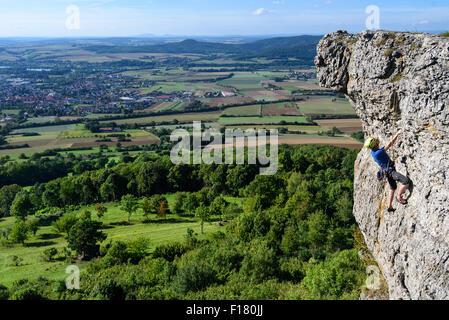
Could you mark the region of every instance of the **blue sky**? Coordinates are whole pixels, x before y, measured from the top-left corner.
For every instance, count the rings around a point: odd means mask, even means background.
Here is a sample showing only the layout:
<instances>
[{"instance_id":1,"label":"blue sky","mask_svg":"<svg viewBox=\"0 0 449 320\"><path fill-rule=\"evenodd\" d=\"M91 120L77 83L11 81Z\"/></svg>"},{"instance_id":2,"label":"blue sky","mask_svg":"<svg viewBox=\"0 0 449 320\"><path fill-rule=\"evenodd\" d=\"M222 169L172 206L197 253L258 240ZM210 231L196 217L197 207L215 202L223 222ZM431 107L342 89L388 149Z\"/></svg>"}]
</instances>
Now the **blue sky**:
<instances>
[{"instance_id":1,"label":"blue sky","mask_svg":"<svg viewBox=\"0 0 449 320\"><path fill-rule=\"evenodd\" d=\"M339 29L357 32L367 29L365 22L368 16L365 10L368 5L377 5L380 10L380 29L427 32L449 30L449 0L421 1L412 0L406 1L386 1L372 0L368 1L342 0L194 0L0 0L0 37L33 36L55 37L102 36L131 36L144 34L165 35L219 36L225 35L323 34ZM70 29L65 24L69 16L65 11L70 4L79 8L79 28Z\"/></svg>"}]
</instances>

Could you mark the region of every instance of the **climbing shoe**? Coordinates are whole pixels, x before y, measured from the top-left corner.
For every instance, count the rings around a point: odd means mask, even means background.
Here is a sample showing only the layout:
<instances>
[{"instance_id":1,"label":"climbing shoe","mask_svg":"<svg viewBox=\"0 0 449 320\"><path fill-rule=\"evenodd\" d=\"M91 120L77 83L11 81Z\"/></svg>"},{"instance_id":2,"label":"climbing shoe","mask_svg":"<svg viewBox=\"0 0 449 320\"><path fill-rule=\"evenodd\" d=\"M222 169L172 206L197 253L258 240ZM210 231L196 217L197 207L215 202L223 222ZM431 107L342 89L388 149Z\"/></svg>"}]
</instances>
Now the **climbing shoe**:
<instances>
[{"instance_id":1,"label":"climbing shoe","mask_svg":"<svg viewBox=\"0 0 449 320\"><path fill-rule=\"evenodd\" d=\"M396 198L396 201L401 204L406 205L407 203L407 201L401 198L399 199L400 198Z\"/></svg>"},{"instance_id":2,"label":"climbing shoe","mask_svg":"<svg viewBox=\"0 0 449 320\"><path fill-rule=\"evenodd\" d=\"M387 212L394 212L397 210L393 208L389 208L388 207Z\"/></svg>"}]
</instances>

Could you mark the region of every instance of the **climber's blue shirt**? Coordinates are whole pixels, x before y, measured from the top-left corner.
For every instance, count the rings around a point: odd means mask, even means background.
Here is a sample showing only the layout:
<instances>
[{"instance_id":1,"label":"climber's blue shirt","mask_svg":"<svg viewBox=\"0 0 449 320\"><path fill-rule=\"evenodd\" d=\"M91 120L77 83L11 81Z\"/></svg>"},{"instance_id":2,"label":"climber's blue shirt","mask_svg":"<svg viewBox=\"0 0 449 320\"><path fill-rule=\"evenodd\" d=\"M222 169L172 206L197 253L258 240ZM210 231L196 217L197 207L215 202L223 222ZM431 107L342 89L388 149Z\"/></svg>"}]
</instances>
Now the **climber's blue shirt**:
<instances>
[{"instance_id":1,"label":"climber's blue shirt","mask_svg":"<svg viewBox=\"0 0 449 320\"><path fill-rule=\"evenodd\" d=\"M371 153L374 159L381 167L385 168L392 165L391 159L390 158L386 152L384 146L383 148L375 150L371 150Z\"/></svg>"}]
</instances>

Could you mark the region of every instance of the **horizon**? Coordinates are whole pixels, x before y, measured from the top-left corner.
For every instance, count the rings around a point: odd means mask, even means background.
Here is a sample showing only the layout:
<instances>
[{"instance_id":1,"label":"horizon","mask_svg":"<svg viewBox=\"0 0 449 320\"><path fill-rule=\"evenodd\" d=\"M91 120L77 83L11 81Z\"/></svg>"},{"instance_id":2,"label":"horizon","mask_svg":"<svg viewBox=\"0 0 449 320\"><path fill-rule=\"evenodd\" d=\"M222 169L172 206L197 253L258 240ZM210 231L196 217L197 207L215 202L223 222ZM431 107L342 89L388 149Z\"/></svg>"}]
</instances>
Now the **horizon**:
<instances>
[{"instance_id":1,"label":"horizon","mask_svg":"<svg viewBox=\"0 0 449 320\"><path fill-rule=\"evenodd\" d=\"M91 35L93 36L12 36L6 37L0 36L0 39L33 39L37 41L42 40L78 40L113 39L115 38L120 39L124 39L128 38L133 39L171 39L169 38L178 39L182 39L186 40L190 39L194 40L202 38L209 38L214 39L238 37L245 38L253 38L268 39L273 38L311 36L324 36L324 33L319 33L315 34L310 33L306 34L231 34L215 35L199 34L195 35L191 34L182 34L176 35L172 34L152 35L145 35L113 36ZM438 30L420 31L417 33L440 34L447 31L444 29ZM375 31L382 31L413 32L411 31L404 31L381 29ZM343 29L352 35L353 33ZM330 33L338 30L336 28L334 31L328 32Z\"/></svg>"},{"instance_id":2,"label":"horizon","mask_svg":"<svg viewBox=\"0 0 449 320\"><path fill-rule=\"evenodd\" d=\"M346 30L350 33L358 33L367 29L366 21L369 16L367 9L371 4L379 8L380 24L378 29L416 32L437 33L449 30L447 18L449 14L449 5L446 1L436 0L426 4L416 0L408 1L354 1L331 0L297 1L285 0L255 1L251 0L242 2L231 0L226 3L215 1L195 0L191 1L173 0L168 3L160 1L142 0L18 0L0 7L0 38L109 38L113 37L126 38L149 37L253 37L268 36L323 35L336 30Z\"/></svg>"}]
</instances>

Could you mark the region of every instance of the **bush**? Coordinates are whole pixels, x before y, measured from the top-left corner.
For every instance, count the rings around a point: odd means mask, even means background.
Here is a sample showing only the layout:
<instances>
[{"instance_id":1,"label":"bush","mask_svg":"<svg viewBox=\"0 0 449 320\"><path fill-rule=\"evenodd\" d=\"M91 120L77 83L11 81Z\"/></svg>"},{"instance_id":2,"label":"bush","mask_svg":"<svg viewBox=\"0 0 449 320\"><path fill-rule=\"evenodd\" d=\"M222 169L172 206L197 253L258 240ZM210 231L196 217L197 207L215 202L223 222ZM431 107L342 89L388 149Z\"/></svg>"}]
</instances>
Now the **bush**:
<instances>
[{"instance_id":1,"label":"bush","mask_svg":"<svg viewBox=\"0 0 449 320\"><path fill-rule=\"evenodd\" d=\"M16 291L11 295L10 300L43 300L43 298L38 290L34 288L28 287L24 287L26 288L21 288Z\"/></svg>"},{"instance_id":2,"label":"bush","mask_svg":"<svg viewBox=\"0 0 449 320\"><path fill-rule=\"evenodd\" d=\"M149 238L140 237L130 242L127 245L127 250L129 262L133 263L134 264L139 263L139 261L143 259L148 254L149 242Z\"/></svg>"},{"instance_id":3,"label":"bush","mask_svg":"<svg viewBox=\"0 0 449 320\"><path fill-rule=\"evenodd\" d=\"M259 283L265 280L276 277L278 274L278 258L276 254L275 250L269 247L266 241L256 240L249 245L250 249L245 256L242 262L242 266L239 273L252 282Z\"/></svg>"},{"instance_id":4,"label":"bush","mask_svg":"<svg viewBox=\"0 0 449 320\"><path fill-rule=\"evenodd\" d=\"M357 132L353 133L352 132L351 137L357 140L358 141L363 143L364 141L364 133L361 131Z\"/></svg>"},{"instance_id":5,"label":"bush","mask_svg":"<svg viewBox=\"0 0 449 320\"><path fill-rule=\"evenodd\" d=\"M308 240L314 248L321 248L325 244L327 240L329 221L328 217L320 211L317 211L309 216L307 220L308 226Z\"/></svg>"},{"instance_id":6,"label":"bush","mask_svg":"<svg viewBox=\"0 0 449 320\"><path fill-rule=\"evenodd\" d=\"M170 262L174 260L176 256L180 256L184 254L187 250L187 249L182 243L176 242L162 245L156 247L152 255L153 258L162 258Z\"/></svg>"},{"instance_id":7,"label":"bush","mask_svg":"<svg viewBox=\"0 0 449 320\"><path fill-rule=\"evenodd\" d=\"M26 222L27 224L28 230L35 235L36 235L37 231L38 231L39 225L40 224L39 219L35 218L34 218L32 219L31 219Z\"/></svg>"},{"instance_id":8,"label":"bush","mask_svg":"<svg viewBox=\"0 0 449 320\"><path fill-rule=\"evenodd\" d=\"M3 239L8 240L10 232L11 232L11 228L4 228L0 229L0 238Z\"/></svg>"},{"instance_id":9,"label":"bush","mask_svg":"<svg viewBox=\"0 0 449 320\"><path fill-rule=\"evenodd\" d=\"M17 221L11 229L9 236L9 239L14 243L19 243L24 244L24 242L28 239L29 235L29 230L28 226L25 222L21 221Z\"/></svg>"},{"instance_id":10,"label":"bush","mask_svg":"<svg viewBox=\"0 0 449 320\"><path fill-rule=\"evenodd\" d=\"M172 290L177 294L182 296L186 294L191 291L195 292L205 288L210 285L214 283L218 282L217 272L209 266L194 261L188 264L179 270L174 278L172 285Z\"/></svg>"},{"instance_id":11,"label":"bush","mask_svg":"<svg viewBox=\"0 0 449 320\"><path fill-rule=\"evenodd\" d=\"M317 263L310 263L307 269L305 277L301 283L305 293L305 299L323 299L327 300L344 299L356 299L360 296L360 292L363 282L366 277L364 267L358 256L357 251L353 249L339 252L325 261Z\"/></svg>"},{"instance_id":12,"label":"bush","mask_svg":"<svg viewBox=\"0 0 449 320\"><path fill-rule=\"evenodd\" d=\"M280 264L280 270L283 275L283 279L284 278L289 281L294 283L298 283L305 277L304 263L300 258L296 257L293 257L285 261Z\"/></svg>"},{"instance_id":13,"label":"bush","mask_svg":"<svg viewBox=\"0 0 449 320\"><path fill-rule=\"evenodd\" d=\"M248 242L257 237L262 237L269 231L270 225L270 219L265 212L259 212L254 212L242 214L235 219L231 228L234 228L234 231L239 238L243 241Z\"/></svg>"},{"instance_id":14,"label":"bush","mask_svg":"<svg viewBox=\"0 0 449 320\"><path fill-rule=\"evenodd\" d=\"M76 214L72 212L73 213L69 213L65 214L52 224L53 229L58 233L64 233L68 234L72 226L75 225L78 220Z\"/></svg>"},{"instance_id":15,"label":"bush","mask_svg":"<svg viewBox=\"0 0 449 320\"><path fill-rule=\"evenodd\" d=\"M184 212L183 207L184 200L186 197L186 193L184 192L177 192L174 197L173 206L173 213L177 214L181 216L183 213Z\"/></svg>"},{"instance_id":16,"label":"bush","mask_svg":"<svg viewBox=\"0 0 449 320\"><path fill-rule=\"evenodd\" d=\"M8 289L4 286L0 284L0 301L4 300L8 300L9 294Z\"/></svg>"},{"instance_id":17,"label":"bush","mask_svg":"<svg viewBox=\"0 0 449 320\"><path fill-rule=\"evenodd\" d=\"M118 284L116 280L112 279L106 279L104 280L100 280L94 287L91 293L91 297L96 299L107 300L124 300L126 295L122 286Z\"/></svg>"},{"instance_id":18,"label":"bush","mask_svg":"<svg viewBox=\"0 0 449 320\"><path fill-rule=\"evenodd\" d=\"M55 256L58 254L58 250L55 248L48 248L44 250L42 254L42 260L46 262L50 262L54 261Z\"/></svg>"},{"instance_id":19,"label":"bush","mask_svg":"<svg viewBox=\"0 0 449 320\"><path fill-rule=\"evenodd\" d=\"M10 262L9 266L16 266L16 267L21 265L23 261L23 258L22 258L18 256L15 255L11 256L11 264Z\"/></svg>"},{"instance_id":20,"label":"bush","mask_svg":"<svg viewBox=\"0 0 449 320\"><path fill-rule=\"evenodd\" d=\"M282 291L282 286L276 279L271 279L256 285L246 286L238 299L245 300L275 300L279 299L279 297Z\"/></svg>"},{"instance_id":21,"label":"bush","mask_svg":"<svg viewBox=\"0 0 449 320\"><path fill-rule=\"evenodd\" d=\"M229 246L224 247L220 246L214 251L211 257L211 262L213 266L219 273L219 278L224 280L234 272L238 272L241 266L241 263L243 259L243 255L236 250L236 248Z\"/></svg>"}]
</instances>

